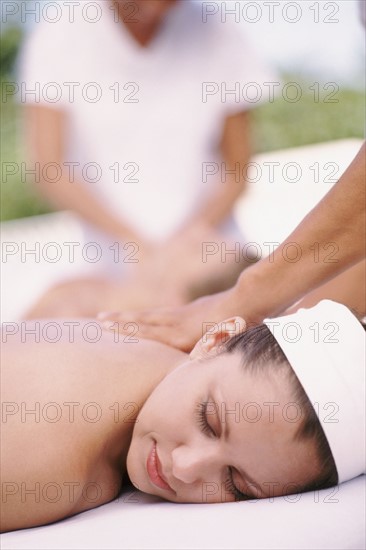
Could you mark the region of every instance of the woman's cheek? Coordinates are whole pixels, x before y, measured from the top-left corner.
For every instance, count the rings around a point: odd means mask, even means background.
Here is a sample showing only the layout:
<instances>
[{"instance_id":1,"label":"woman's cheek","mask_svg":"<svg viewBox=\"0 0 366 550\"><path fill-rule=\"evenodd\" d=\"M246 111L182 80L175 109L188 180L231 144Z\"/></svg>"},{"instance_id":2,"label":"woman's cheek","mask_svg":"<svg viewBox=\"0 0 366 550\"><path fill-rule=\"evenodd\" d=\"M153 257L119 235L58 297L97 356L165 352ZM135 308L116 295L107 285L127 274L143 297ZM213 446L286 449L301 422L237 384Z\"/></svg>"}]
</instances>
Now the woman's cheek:
<instances>
[{"instance_id":1,"label":"woman's cheek","mask_svg":"<svg viewBox=\"0 0 366 550\"><path fill-rule=\"evenodd\" d=\"M141 432L153 431L162 435L165 433L170 440L181 433L185 426L192 430L192 420L194 416L195 405L199 400L199 389L201 385L194 375L196 371L190 371L191 364L174 372L167 376L155 389L148 398L140 412L137 423L141 425Z\"/></svg>"}]
</instances>

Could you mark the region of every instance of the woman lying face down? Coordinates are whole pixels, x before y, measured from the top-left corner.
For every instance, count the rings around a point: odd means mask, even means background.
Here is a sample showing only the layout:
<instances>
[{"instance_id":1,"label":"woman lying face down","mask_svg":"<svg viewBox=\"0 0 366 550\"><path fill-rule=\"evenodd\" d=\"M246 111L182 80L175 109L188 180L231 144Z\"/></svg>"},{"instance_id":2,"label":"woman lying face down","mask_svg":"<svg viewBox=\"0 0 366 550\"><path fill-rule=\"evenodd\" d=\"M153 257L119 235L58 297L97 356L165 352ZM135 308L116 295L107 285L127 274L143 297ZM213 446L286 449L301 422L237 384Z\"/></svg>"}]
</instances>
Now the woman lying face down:
<instances>
[{"instance_id":1,"label":"woman lying face down","mask_svg":"<svg viewBox=\"0 0 366 550\"><path fill-rule=\"evenodd\" d=\"M89 321L57 322L62 336L54 343L48 331L57 323L44 321L38 323L39 339L26 330L36 327L34 323L9 330L4 326L2 434L2 531L45 524L103 504L117 497L124 480L129 478L138 489L174 502L210 503L269 497L328 487L361 473L359 460L349 466L347 456L340 459L340 477L332 452L339 453L330 433L331 449L320 421L286 356L290 355L296 364L304 356L300 342L285 336L294 347L285 355L277 340L286 348L281 338L272 336L271 326L262 325L237 335L245 327L242 319L234 318L223 323L204 336L190 355L156 342L130 339L116 343L116 334L98 331L98 325ZM328 302L349 315L354 338L355 324L361 329L356 338L361 339L362 327L344 306ZM319 357L321 367L323 345L310 351L309 360ZM336 356L347 342L343 337L334 348ZM331 380L315 386L333 386ZM73 334L66 330L73 322ZM328 419L335 410L327 409Z\"/></svg>"}]
</instances>

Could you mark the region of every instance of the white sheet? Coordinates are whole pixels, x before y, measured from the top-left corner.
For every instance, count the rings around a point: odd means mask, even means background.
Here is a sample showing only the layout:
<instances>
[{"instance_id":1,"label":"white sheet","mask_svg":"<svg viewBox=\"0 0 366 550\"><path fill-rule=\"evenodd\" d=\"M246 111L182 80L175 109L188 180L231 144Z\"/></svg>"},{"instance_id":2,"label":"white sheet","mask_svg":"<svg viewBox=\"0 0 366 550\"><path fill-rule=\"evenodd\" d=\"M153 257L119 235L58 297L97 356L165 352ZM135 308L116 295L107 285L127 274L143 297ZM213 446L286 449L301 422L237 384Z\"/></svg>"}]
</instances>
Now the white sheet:
<instances>
[{"instance_id":1,"label":"white sheet","mask_svg":"<svg viewBox=\"0 0 366 550\"><path fill-rule=\"evenodd\" d=\"M269 242L282 242L298 224L301 220L321 199L331 188L354 158L362 145L362 140L356 139L346 139L260 154L253 157L253 168L249 172L250 182L247 191L237 203L235 210L236 220L247 240L257 242L266 254L269 249L262 243Z\"/></svg>"},{"instance_id":2,"label":"white sheet","mask_svg":"<svg viewBox=\"0 0 366 550\"><path fill-rule=\"evenodd\" d=\"M49 526L20 531L3 535L1 549L6 550L14 549L51 550L105 549L152 550L194 549L211 550L218 549L273 550L277 549L296 550L322 549L335 550L361 550L365 548L364 520L365 514L365 476L361 476L336 488L279 498L248 502L217 504L177 504L160 501L156 498L137 492L127 493L116 501Z\"/></svg>"}]
</instances>

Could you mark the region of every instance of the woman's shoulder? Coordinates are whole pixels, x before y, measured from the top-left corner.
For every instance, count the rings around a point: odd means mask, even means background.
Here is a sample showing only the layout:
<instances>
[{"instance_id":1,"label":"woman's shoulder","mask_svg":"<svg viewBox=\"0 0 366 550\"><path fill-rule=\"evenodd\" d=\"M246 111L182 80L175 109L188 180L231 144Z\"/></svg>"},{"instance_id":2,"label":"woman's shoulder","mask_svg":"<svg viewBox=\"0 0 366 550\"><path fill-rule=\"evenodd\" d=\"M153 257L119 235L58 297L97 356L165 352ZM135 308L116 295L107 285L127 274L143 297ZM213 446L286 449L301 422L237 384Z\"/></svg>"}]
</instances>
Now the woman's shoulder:
<instances>
[{"instance_id":1,"label":"woman's shoulder","mask_svg":"<svg viewBox=\"0 0 366 550\"><path fill-rule=\"evenodd\" d=\"M112 397L123 394L124 398L144 399L161 380L180 363L184 361L187 354L158 342L140 338L137 324L132 324L127 334L119 334L116 325L115 330L104 330L98 320L90 319L47 319L7 323L2 326L3 360L3 374L10 377L9 383L17 378L21 381L30 380L42 380L43 389L38 388L42 394L45 387L54 388L54 394L58 384L68 385L68 393L77 396L92 400L92 396L99 395Z\"/></svg>"}]
</instances>

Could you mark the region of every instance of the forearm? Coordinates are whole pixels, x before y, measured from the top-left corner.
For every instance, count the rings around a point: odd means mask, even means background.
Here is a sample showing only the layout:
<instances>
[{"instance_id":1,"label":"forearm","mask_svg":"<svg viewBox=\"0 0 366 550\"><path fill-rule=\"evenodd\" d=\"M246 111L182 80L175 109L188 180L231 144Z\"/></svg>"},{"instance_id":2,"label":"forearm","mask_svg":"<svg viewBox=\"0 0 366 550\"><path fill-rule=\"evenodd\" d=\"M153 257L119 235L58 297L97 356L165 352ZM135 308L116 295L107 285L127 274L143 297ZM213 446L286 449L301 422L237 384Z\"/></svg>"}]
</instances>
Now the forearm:
<instances>
[{"instance_id":1,"label":"forearm","mask_svg":"<svg viewBox=\"0 0 366 550\"><path fill-rule=\"evenodd\" d=\"M244 190L246 182L241 175L241 165L243 164L238 162L236 167L232 168L237 172L238 176L231 174L225 178L225 182L219 182L214 194L210 196L200 210L195 214L190 223L196 225L203 224L212 227L216 227L221 223L225 221L231 213L237 200Z\"/></svg>"},{"instance_id":2,"label":"forearm","mask_svg":"<svg viewBox=\"0 0 366 550\"><path fill-rule=\"evenodd\" d=\"M113 237L121 241L139 242L139 236L133 231L106 208L103 205L80 181L71 182L66 178L62 178L55 184L43 181L36 185L38 190L49 202L58 208L71 210L77 214L83 219Z\"/></svg>"},{"instance_id":3,"label":"forearm","mask_svg":"<svg viewBox=\"0 0 366 550\"><path fill-rule=\"evenodd\" d=\"M254 320L261 320L265 317L277 315L310 291L334 277L361 260L365 254L365 144L338 182L315 208L310 212L293 232L273 253L242 273L233 292L247 318L250 317Z\"/></svg>"},{"instance_id":4,"label":"forearm","mask_svg":"<svg viewBox=\"0 0 366 550\"><path fill-rule=\"evenodd\" d=\"M58 208L68 209L75 212L88 222L121 241L137 241L137 235L125 224L99 201L89 190L82 180L71 181L67 178L67 173L63 173L61 178L56 182L43 179L34 183L39 192L52 204ZM65 156L68 116L66 112L35 105L27 105L23 111L25 139L27 155L27 159L32 167L36 162L42 168L41 172L43 175L43 167L52 163L62 167Z\"/></svg>"},{"instance_id":5,"label":"forearm","mask_svg":"<svg viewBox=\"0 0 366 550\"><path fill-rule=\"evenodd\" d=\"M237 199L244 192L247 182L247 174L248 166L252 153L250 112L244 111L227 118L224 124L221 141L219 148L222 162L217 163L218 173L206 175L206 183L207 189L206 200L195 214L190 223L202 224L212 227L216 227L230 215Z\"/></svg>"}]
</instances>

